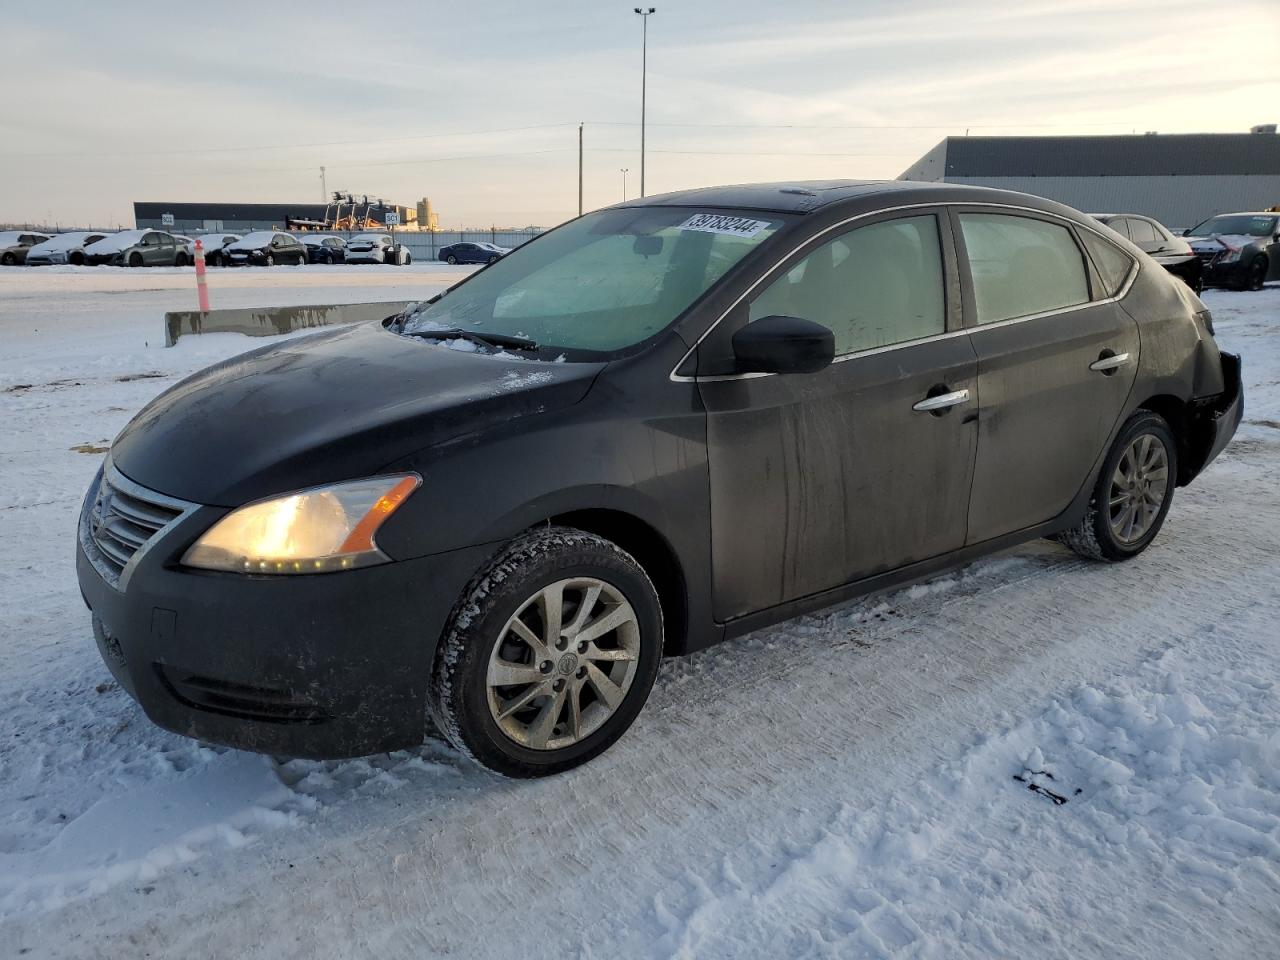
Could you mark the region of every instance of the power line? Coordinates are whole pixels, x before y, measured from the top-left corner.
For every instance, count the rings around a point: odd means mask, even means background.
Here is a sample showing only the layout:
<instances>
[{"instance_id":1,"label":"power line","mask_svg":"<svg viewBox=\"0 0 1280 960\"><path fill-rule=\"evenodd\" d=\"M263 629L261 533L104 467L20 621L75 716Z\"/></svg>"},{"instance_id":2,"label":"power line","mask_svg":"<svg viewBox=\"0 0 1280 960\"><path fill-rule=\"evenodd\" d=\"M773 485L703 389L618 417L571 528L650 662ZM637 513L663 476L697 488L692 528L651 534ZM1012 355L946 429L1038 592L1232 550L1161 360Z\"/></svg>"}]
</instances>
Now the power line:
<instances>
[{"instance_id":1,"label":"power line","mask_svg":"<svg viewBox=\"0 0 1280 960\"><path fill-rule=\"evenodd\" d=\"M1132 122L1046 123L1016 123L988 124L953 122L938 124L807 124L788 123L780 124L756 123L720 123L664 122L647 121L648 126L691 128L792 129L843 130L916 130L955 129L962 126L968 129L1000 129L1084 127L1133 127ZM585 122L600 126L640 126L636 123L628 121L595 121Z\"/></svg>"}]
</instances>

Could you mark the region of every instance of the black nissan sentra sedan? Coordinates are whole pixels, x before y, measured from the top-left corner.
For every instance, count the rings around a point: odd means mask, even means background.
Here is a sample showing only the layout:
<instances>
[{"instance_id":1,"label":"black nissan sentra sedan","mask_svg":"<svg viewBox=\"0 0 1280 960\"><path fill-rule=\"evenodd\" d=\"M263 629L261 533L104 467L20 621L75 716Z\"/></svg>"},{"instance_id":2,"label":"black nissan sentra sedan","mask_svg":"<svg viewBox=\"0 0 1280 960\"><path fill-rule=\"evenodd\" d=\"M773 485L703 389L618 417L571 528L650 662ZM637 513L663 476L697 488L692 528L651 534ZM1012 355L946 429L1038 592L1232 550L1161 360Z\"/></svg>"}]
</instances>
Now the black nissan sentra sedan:
<instances>
[{"instance_id":1,"label":"black nissan sentra sedan","mask_svg":"<svg viewBox=\"0 0 1280 960\"><path fill-rule=\"evenodd\" d=\"M921 577L1025 540L1050 536L1096 561L1122 561L1140 554L1160 531L1176 487L1191 482L1230 440L1243 412L1238 358L1217 349L1210 315L1196 295L1134 246L1075 210L1024 194L942 184L826 182L700 189L635 201L586 215L540 237L404 316L285 341L223 362L178 384L145 407L116 439L83 504L77 568L101 653L114 675L159 725L190 736L276 754L339 758L420 743L429 722L480 764L513 777L555 773L586 761L614 743L640 713L664 654L682 653L876 589Z\"/></svg>"}]
</instances>

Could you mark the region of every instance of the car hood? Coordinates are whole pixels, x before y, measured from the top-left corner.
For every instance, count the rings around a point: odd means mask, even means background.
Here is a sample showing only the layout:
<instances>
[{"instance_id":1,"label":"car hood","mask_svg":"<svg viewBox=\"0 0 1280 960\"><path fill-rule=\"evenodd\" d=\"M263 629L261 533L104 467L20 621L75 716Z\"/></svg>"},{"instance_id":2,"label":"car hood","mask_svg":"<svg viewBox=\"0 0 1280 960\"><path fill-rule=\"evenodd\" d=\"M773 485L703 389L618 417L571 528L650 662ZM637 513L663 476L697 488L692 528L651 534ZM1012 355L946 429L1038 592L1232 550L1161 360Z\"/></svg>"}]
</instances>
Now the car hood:
<instances>
[{"instance_id":1,"label":"car hood","mask_svg":"<svg viewBox=\"0 0 1280 960\"><path fill-rule=\"evenodd\" d=\"M1260 238L1249 235L1231 235L1213 234L1204 236L1188 236L1184 238L1191 245L1194 250L1210 249L1215 243L1231 249L1240 249L1258 242Z\"/></svg>"},{"instance_id":2,"label":"car hood","mask_svg":"<svg viewBox=\"0 0 1280 960\"><path fill-rule=\"evenodd\" d=\"M146 406L113 442L110 455L115 466L134 481L169 496L204 504L230 506L295 489L370 475L416 451L524 416L557 410L580 401L604 365L531 361L507 354L470 353L393 334L374 323L321 333L256 350L208 368L169 389Z\"/></svg>"}]
</instances>

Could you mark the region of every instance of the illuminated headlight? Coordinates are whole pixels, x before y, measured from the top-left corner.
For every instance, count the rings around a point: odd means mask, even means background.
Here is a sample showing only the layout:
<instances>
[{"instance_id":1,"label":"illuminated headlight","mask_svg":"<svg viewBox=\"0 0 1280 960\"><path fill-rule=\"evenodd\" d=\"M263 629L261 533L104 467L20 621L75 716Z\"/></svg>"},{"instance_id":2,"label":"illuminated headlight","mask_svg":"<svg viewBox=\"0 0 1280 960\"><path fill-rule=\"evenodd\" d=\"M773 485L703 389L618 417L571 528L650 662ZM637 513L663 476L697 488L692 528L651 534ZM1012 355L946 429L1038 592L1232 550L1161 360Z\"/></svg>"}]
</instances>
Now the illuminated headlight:
<instances>
[{"instance_id":1,"label":"illuminated headlight","mask_svg":"<svg viewBox=\"0 0 1280 960\"><path fill-rule=\"evenodd\" d=\"M372 478L305 490L244 506L226 515L197 540L182 559L185 566L242 573L279 575L332 572L386 562L389 558L378 549L375 540L376 531L422 482L416 473Z\"/></svg>"}]
</instances>

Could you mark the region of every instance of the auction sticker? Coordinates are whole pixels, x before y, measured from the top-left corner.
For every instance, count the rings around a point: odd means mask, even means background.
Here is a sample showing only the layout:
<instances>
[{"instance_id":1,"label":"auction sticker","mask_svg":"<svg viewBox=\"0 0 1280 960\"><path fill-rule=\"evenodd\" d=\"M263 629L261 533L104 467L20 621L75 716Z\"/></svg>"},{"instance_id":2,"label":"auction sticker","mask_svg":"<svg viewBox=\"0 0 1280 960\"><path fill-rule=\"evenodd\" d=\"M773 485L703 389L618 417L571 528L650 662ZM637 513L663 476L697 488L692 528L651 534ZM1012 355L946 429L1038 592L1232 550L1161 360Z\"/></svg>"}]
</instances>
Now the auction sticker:
<instances>
[{"instance_id":1,"label":"auction sticker","mask_svg":"<svg viewBox=\"0 0 1280 960\"><path fill-rule=\"evenodd\" d=\"M683 230L735 236L745 238L753 237L762 230L770 226L770 222L740 217L714 214L698 214L691 217L678 227Z\"/></svg>"}]
</instances>

